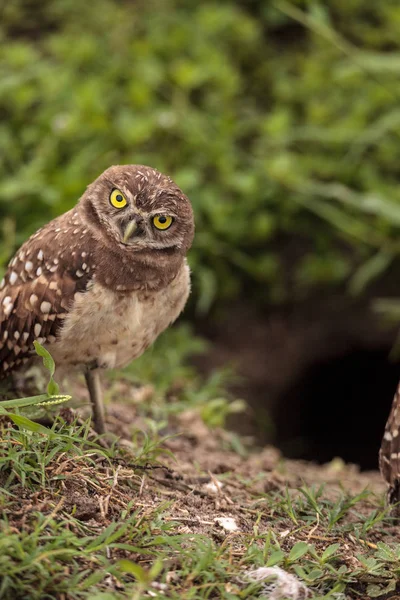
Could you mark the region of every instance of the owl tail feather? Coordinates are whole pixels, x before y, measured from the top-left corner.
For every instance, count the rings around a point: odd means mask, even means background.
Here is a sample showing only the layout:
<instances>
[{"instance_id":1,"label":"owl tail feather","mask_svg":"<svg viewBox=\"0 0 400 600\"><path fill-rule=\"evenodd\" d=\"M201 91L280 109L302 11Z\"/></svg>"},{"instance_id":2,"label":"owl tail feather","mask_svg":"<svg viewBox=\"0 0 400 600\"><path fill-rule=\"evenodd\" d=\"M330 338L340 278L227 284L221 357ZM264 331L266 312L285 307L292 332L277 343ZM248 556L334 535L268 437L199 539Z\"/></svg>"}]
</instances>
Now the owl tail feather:
<instances>
[{"instance_id":1,"label":"owl tail feather","mask_svg":"<svg viewBox=\"0 0 400 600\"><path fill-rule=\"evenodd\" d=\"M386 424L379 454L379 464L381 473L388 486L388 492L387 496L389 504L398 504L396 511L400 517L400 422L400 382L395 393L390 413Z\"/></svg>"}]
</instances>

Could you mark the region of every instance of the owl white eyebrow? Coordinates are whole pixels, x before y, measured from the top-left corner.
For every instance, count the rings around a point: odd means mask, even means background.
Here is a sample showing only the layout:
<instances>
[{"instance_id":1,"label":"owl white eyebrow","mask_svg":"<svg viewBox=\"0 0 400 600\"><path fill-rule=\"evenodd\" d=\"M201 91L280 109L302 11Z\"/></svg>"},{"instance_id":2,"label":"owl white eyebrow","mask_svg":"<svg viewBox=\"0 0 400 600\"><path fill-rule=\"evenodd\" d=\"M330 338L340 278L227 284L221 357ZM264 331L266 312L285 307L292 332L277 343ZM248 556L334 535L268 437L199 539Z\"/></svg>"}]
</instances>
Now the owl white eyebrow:
<instances>
[{"instance_id":1,"label":"owl white eyebrow","mask_svg":"<svg viewBox=\"0 0 400 600\"><path fill-rule=\"evenodd\" d=\"M155 210L147 214L152 218L155 216L169 216L175 219L179 218L175 215L177 214L172 211L169 211L165 209L161 209L159 210Z\"/></svg>"},{"instance_id":2,"label":"owl white eyebrow","mask_svg":"<svg viewBox=\"0 0 400 600\"><path fill-rule=\"evenodd\" d=\"M111 182L109 183L113 186L112 187L109 193L111 194L112 192L116 190L120 192L126 196L132 198L132 196L130 192L122 186L119 186Z\"/></svg>"}]
</instances>

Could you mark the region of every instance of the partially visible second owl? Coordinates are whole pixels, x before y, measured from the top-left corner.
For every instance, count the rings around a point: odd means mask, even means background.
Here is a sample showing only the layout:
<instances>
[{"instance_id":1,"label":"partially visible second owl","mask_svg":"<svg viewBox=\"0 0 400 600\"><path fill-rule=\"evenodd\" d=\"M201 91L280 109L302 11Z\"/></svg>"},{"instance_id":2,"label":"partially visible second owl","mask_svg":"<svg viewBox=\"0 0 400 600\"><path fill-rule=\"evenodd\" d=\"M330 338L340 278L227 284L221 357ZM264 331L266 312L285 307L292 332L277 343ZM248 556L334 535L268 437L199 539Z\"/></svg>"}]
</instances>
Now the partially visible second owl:
<instances>
[{"instance_id":1,"label":"partially visible second owl","mask_svg":"<svg viewBox=\"0 0 400 600\"><path fill-rule=\"evenodd\" d=\"M386 425L384 434L381 445L379 456L380 469L383 477L388 485L388 500L390 504L395 504L400 502L400 382L395 393L391 409ZM398 507L396 512L400 512Z\"/></svg>"},{"instance_id":2,"label":"partially visible second owl","mask_svg":"<svg viewBox=\"0 0 400 600\"><path fill-rule=\"evenodd\" d=\"M48 347L58 365L82 367L85 373L94 411L95 426L99 432L104 432L104 419L101 392L97 369L122 367L142 354L165 328L175 321L185 305L190 291L190 276L186 255L193 241L194 227L193 211L189 200L171 179L152 168L138 165L111 166L91 184L73 209L50 222L29 239L10 262L4 278L0 284L0 378L7 376L34 357L34 339Z\"/></svg>"}]
</instances>

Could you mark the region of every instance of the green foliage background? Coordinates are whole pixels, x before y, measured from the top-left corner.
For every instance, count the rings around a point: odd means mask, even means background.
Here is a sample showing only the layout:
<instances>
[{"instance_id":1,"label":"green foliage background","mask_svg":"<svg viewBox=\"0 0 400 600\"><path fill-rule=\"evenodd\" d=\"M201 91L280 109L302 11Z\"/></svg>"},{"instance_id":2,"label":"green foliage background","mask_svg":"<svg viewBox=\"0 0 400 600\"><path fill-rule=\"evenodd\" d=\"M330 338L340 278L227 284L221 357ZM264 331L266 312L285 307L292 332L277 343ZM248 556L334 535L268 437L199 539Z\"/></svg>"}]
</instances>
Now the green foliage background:
<instances>
[{"instance_id":1,"label":"green foliage background","mask_svg":"<svg viewBox=\"0 0 400 600\"><path fill-rule=\"evenodd\" d=\"M340 287L351 293L364 291L369 282L386 271L398 254L397 234L400 221L400 192L398 184L400 108L400 3L388 0L382 3L371 0L218 1L156 0L79 2L75 0L0 0L0 213L2 228L0 259L3 265L15 248L42 223L71 207L89 182L111 163L146 163L170 174L191 198L196 211L197 235L191 261L195 276L195 300L198 311L206 311L216 301L222 303L245 289L264 302L278 302L307 295L318 286Z\"/></svg>"}]
</instances>

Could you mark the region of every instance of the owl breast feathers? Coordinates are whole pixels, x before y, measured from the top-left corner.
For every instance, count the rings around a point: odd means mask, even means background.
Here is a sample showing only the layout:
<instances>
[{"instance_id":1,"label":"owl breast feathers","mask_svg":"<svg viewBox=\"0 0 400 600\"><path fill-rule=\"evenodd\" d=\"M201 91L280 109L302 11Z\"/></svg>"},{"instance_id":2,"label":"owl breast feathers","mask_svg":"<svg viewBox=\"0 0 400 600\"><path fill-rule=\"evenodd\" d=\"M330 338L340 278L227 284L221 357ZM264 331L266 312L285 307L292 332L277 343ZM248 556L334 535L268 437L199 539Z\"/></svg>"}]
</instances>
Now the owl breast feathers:
<instances>
[{"instance_id":1,"label":"owl breast feathers","mask_svg":"<svg viewBox=\"0 0 400 600\"><path fill-rule=\"evenodd\" d=\"M189 200L170 178L149 167L131 165L110 167L91 184L73 209L50 222L29 239L10 262L0 286L0 378L7 375L34 356L34 339L48 347L58 364L108 367L123 366L141 354L165 328L175 320L185 305L190 289L189 270L185 256L192 243L194 232L193 212Z\"/></svg>"}]
</instances>

